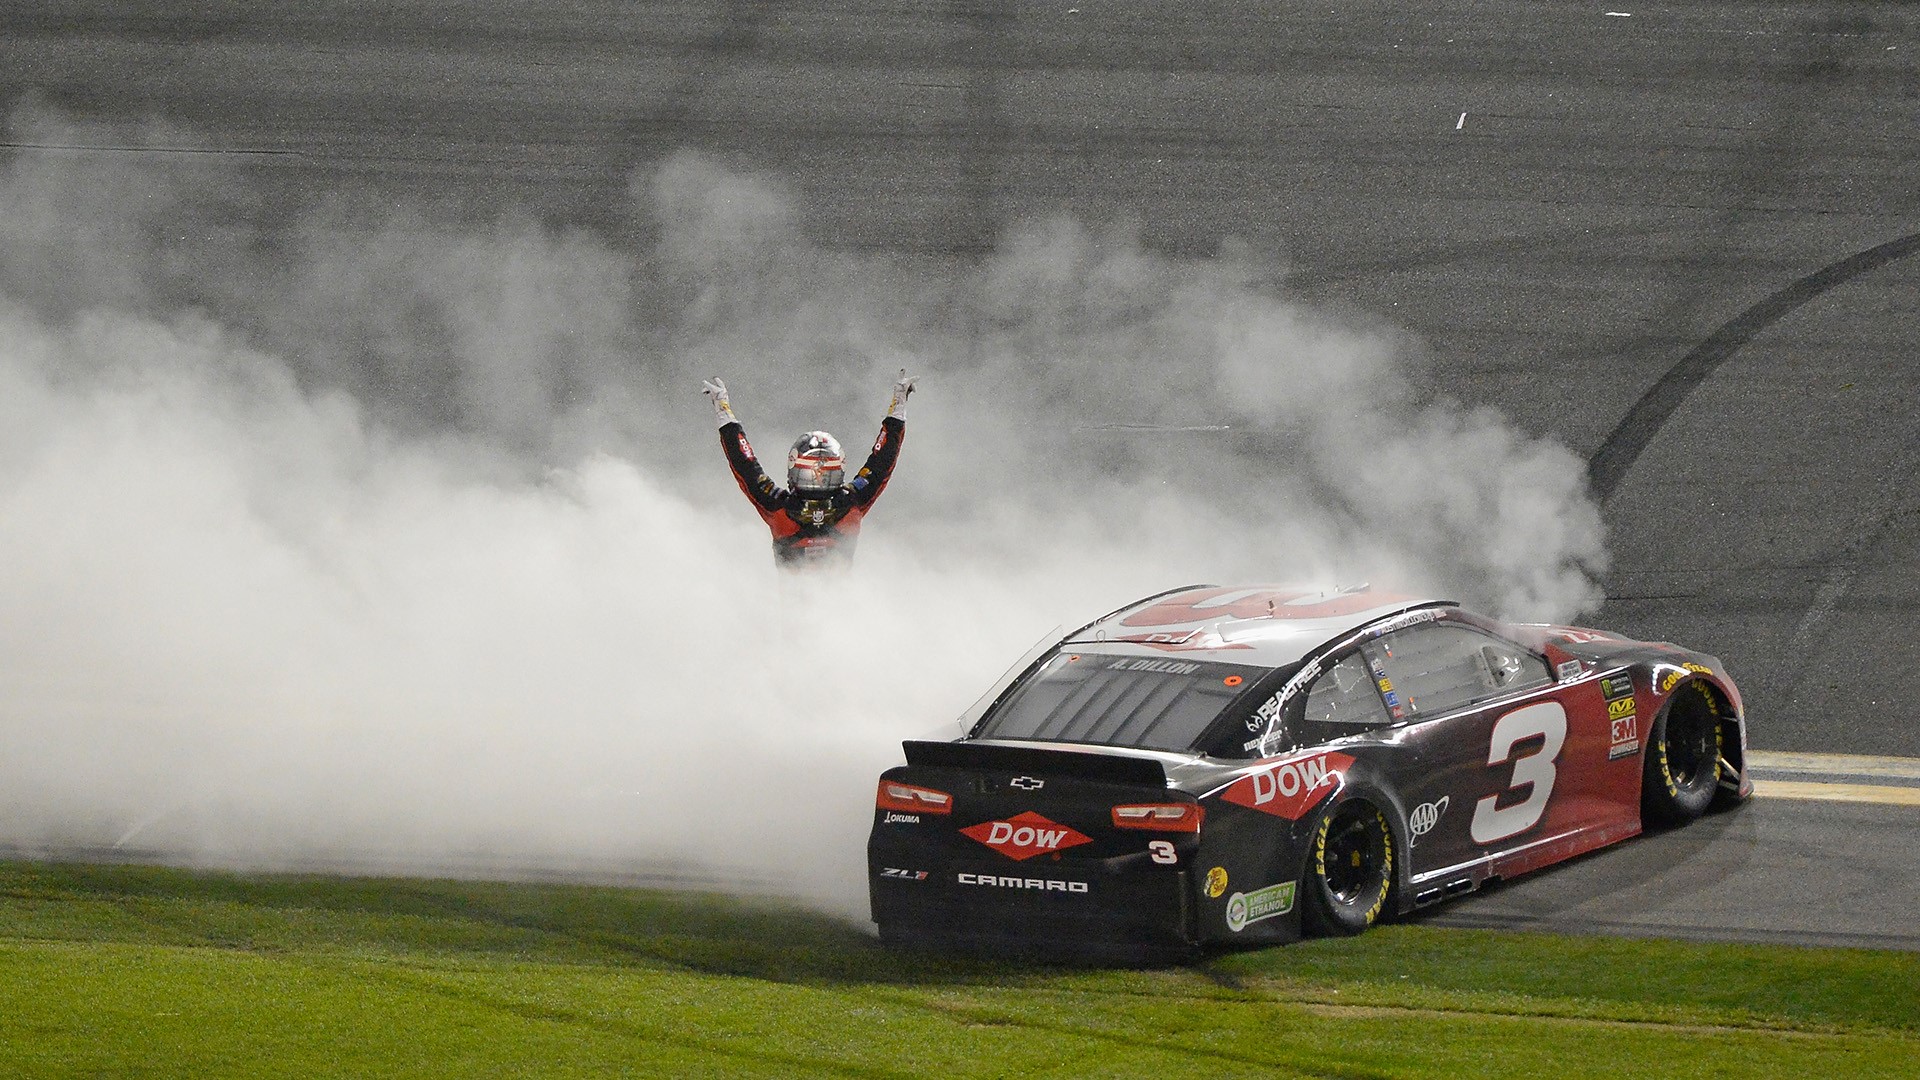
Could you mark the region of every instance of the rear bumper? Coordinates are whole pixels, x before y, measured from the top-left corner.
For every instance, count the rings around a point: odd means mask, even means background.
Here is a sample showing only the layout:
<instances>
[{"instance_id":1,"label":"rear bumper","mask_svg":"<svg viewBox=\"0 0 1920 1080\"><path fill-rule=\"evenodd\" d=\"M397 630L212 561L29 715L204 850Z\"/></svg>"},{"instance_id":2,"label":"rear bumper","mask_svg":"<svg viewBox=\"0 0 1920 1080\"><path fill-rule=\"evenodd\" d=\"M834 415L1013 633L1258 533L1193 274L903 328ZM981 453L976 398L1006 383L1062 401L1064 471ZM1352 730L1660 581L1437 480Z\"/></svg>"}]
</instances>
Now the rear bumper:
<instances>
[{"instance_id":1,"label":"rear bumper","mask_svg":"<svg viewBox=\"0 0 1920 1080\"><path fill-rule=\"evenodd\" d=\"M1149 872L1113 872L1100 863L1023 865L1009 863L953 865L937 870L915 870L874 851L870 867L870 892L873 916L885 941L983 949L999 952L1101 954L1150 952L1189 953L1196 945L1187 872L1171 868Z\"/></svg>"}]
</instances>

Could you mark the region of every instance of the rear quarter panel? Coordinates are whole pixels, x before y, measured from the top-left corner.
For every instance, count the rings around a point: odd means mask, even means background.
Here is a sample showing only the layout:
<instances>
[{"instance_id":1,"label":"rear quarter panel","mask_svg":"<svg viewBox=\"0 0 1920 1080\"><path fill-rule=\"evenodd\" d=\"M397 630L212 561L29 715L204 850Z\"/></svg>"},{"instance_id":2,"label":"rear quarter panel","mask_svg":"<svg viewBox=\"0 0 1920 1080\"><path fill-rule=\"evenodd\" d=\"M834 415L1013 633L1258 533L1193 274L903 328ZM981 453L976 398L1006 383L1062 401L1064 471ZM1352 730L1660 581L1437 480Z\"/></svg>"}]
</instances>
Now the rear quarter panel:
<instances>
[{"instance_id":1,"label":"rear quarter panel","mask_svg":"<svg viewBox=\"0 0 1920 1080\"><path fill-rule=\"evenodd\" d=\"M1193 877L1198 893L1194 900L1197 934L1203 941L1227 944L1266 944L1296 940L1302 935L1299 891L1318 817L1342 799L1364 796L1384 807L1396 831L1395 851L1405 850L1404 814L1390 786L1383 763L1401 753L1398 748L1364 737L1253 762L1235 770L1229 781L1213 786L1201 800L1208 813Z\"/></svg>"}]
</instances>

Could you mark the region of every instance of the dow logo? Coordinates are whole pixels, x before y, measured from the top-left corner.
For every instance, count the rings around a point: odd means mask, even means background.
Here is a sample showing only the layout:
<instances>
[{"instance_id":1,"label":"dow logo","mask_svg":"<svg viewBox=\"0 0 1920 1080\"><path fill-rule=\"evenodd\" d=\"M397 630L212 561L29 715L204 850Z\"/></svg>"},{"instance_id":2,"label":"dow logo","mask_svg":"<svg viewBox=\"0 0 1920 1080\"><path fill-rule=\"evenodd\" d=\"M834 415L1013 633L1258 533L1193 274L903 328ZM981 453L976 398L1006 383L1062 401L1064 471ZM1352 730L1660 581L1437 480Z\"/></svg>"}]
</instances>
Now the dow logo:
<instances>
[{"instance_id":1,"label":"dow logo","mask_svg":"<svg viewBox=\"0 0 1920 1080\"><path fill-rule=\"evenodd\" d=\"M984 822L959 831L965 835L1014 860L1021 860L1091 842L1091 838L1030 810L1007 820Z\"/></svg>"},{"instance_id":2,"label":"dow logo","mask_svg":"<svg viewBox=\"0 0 1920 1080\"><path fill-rule=\"evenodd\" d=\"M1233 782L1222 794L1223 800L1292 820L1301 819L1326 796L1336 790L1346 771L1355 761L1351 756L1335 752L1275 762Z\"/></svg>"}]
</instances>

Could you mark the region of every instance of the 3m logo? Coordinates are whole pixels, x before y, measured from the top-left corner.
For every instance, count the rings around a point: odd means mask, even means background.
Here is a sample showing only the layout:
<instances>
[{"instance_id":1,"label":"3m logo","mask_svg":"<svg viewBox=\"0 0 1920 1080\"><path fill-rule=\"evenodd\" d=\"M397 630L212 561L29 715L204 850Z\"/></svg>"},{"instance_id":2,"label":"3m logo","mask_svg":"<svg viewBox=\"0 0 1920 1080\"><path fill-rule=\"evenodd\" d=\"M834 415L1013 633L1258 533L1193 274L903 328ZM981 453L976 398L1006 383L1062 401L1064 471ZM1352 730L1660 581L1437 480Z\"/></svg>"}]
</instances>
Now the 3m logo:
<instances>
[{"instance_id":1,"label":"3m logo","mask_svg":"<svg viewBox=\"0 0 1920 1080\"><path fill-rule=\"evenodd\" d=\"M1639 741L1637 733L1637 717L1631 714L1625 717L1613 719L1610 723L1610 738L1609 761L1636 753L1639 749Z\"/></svg>"},{"instance_id":2,"label":"3m logo","mask_svg":"<svg viewBox=\"0 0 1920 1080\"><path fill-rule=\"evenodd\" d=\"M1091 838L1030 811L1004 821L985 822L960 830L963 834L1014 860L1022 860L1091 842Z\"/></svg>"},{"instance_id":3,"label":"3m logo","mask_svg":"<svg viewBox=\"0 0 1920 1080\"><path fill-rule=\"evenodd\" d=\"M1292 820L1299 820L1325 797L1337 788L1339 778L1354 761L1350 756L1338 753L1325 753L1308 757L1278 762L1242 777L1228 786L1220 796L1226 801Z\"/></svg>"}]
</instances>

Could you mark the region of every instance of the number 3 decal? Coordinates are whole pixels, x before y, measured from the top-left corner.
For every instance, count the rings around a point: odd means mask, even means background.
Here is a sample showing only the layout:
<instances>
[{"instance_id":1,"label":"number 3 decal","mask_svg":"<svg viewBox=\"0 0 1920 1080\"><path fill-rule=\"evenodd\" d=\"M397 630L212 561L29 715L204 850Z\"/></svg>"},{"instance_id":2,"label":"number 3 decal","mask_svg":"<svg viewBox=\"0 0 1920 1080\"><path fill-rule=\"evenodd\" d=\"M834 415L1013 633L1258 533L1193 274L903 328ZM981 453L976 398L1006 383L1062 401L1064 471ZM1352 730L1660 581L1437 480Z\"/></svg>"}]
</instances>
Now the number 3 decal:
<instances>
[{"instance_id":1,"label":"number 3 decal","mask_svg":"<svg viewBox=\"0 0 1920 1080\"><path fill-rule=\"evenodd\" d=\"M1483 796L1476 804L1469 831L1475 843L1486 844L1509 837L1536 825L1545 809L1556 778L1555 761L1566 736L1566 713L1560 703L1548 701L1526 706L1500 717L1493 727L1487 765L1496 766L1512 760L1512 775L1507 791L1514 791L1528 784L1532 787L1523 801L1504 808L1496 808L1498 795ZM1544 743L1536 752L1516 759L1511 757L1515 744L1537 736L1544 736Z\"/></svg>"},{"instance_id":2,"label":"number 3 decal","mask_svg":"<svg viewBox=\"0 0 1920 1080\"><path fill-rule=\"evenodd\" d=\"M1158 864L1172 864L1178 861L1176 849L1171 842L1157 840L1148 843L1152 861Z\"/></svg>"}]
</instances>

